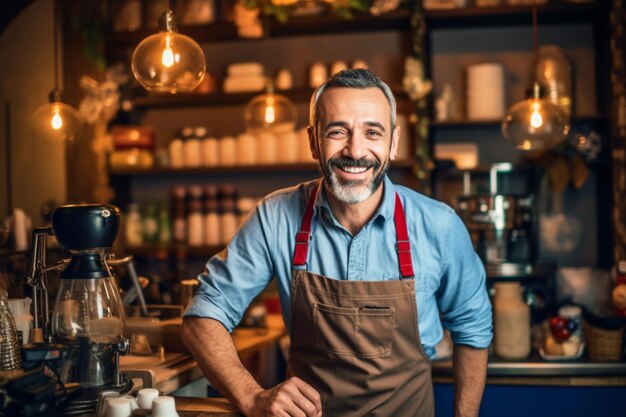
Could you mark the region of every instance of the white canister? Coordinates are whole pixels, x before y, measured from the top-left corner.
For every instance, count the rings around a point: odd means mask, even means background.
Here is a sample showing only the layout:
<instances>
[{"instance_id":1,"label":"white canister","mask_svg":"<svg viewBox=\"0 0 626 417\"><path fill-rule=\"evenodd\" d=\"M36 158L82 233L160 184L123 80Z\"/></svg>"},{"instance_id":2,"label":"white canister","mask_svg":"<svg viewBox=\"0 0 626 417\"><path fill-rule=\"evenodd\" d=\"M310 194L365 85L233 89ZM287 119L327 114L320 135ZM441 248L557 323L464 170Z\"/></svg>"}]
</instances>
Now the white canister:
<instances>
[{"instance_id":1,"label":"white canister","mask_svg":"<svg viewBox=\"0 0 626 417\"><path fill-rule=\"evenodd\" d=\"M223 136L219 141L219 164L222 166L232 166L236 165L237 161L237 152L236 139L232 136Z\"/></svg>"},{"instance_id":2,"label":"white canister","mask_svg":"<svg viewBox=\"0 0 626 417\"><path fill-rule=\"evenodd\" d=\"M217 138L213 137L208 137L202 140L201 148L202 156L202 166L207 167L215 167L219 165L219 146Z\"/></svg>"},{"instance_id":3,"label":"white canister","mask_svg":"<svg viewBox=\"0 0 626 417\"><path fill-rule=\"evenodd\" d=\"M201 166L201 144L199 139L195 136L191 136L183 142L183 152L184 168L196 168Z\"/></svg>"},{"instance_id":4,"label":"white canister","mask_svg":"<svg viewBox=\"0 0 626 417\"><path fill-rule=\"evenodd\" d=\"M12 314L16 325L16 329L22 333L22 344L28 344L30 341L30 335L34 319L30 312L30 307L32 302L31 298L27 297L22 299L8 299L8 307Z\"/></svg>"},{"instance_id":5,"label":"white canister","mask_svg":"<svg viewBox=\"0 0 626 417\"><path fill-rule=\"evenodd\" d=\"M302 127L296 131L298 143L298 161L300 162L309 163L314 161L310 148L309 135L308 137L307 127Z\"/></svg>"},{"instance_id":6,"label":"white canister","mask_svg":"<svg viewBox=\"0 0 626 417\"><path fill-rule=\"evenodd\" d=\"M283 68L278 71L275 81L276 88L280 90L290 90L293 86L292 74L287 68Z\"/></svg>"},{"instance_id":7,"label":"white canister","mask_svg":"<svg viewBox=\"0 0 626 417\"><path fill-rule=\"evenodd\" d=\"M326 81L328 77L328 73L325 65L319 62L315 62L310 68L309 79L309 84L311 88L317 88Z\"/></svg>"},{"instance_id":8,"label":"white canister","mask_svg":"<svg viewBox=\"0 0 626 417\"><path fill-rule=\"evenodd\" d=\"M271 165L276 163L277 159L277 145L276 136L271 131L267 130L259 130L257 137L257 142L258 160L259 164L264 165Z\"/></svg>"},{"instance_id":9,"label":"white canister","mask_svg":"<svg viewBox=\"0 0 626 417\"><path fill-rule=\"evenodd\" d=\"M481 64L472 65L467 68L467 116L468 120L487 120L500 119L505 116L506 104L504 85L504 69L502 65L497 63L483 63Z\"/></svg>"},{"instance_id":10,"label":"white canister","mask_svg":"<svg viewBox=\"0 0 626 417\"><path fill-rule=\"evenodd\" d=\"M495 295L493 299L494 323L494 341L495 353L499 356L506 359L522 359L528 357L531 351L530 314L530 307L524 300L522 296L522 288L520 282L499 282L494 285L495 289Z\"/></svg>"},{"instance_id":11,"label":"white canister","mask_svg":"<svg viewBox=\"0 0 626 417\"><path fill-rule=\"evenodd\" d=\"M257 143L256 137L254 135L247 133L241 133L237 138L237 157L239 165L252 165L257 164L258 160Z\"/></svg>"},{"instance_id":12,"label":"white canister","mask_svg":"<svg viewBox=\"0 0 626 417\"><path fill-rule=\"evenodd\" d=\"M183 143L180 138L176 138L171 140L169 144L169 153L170 167L174 169L179 169L184 167L183 154Z\"/></svg>"},{"instance_id":13,"label":"white canister","mask_svg":"<svg viewBox=\"0 0 626 417\"><path fill-rule=\"evenodd\" d=\"M277 138L277 162L281 164L292 164L298 162L298 137L294 131L290 131L275 135Z\"/></svg>"}]
</instances>

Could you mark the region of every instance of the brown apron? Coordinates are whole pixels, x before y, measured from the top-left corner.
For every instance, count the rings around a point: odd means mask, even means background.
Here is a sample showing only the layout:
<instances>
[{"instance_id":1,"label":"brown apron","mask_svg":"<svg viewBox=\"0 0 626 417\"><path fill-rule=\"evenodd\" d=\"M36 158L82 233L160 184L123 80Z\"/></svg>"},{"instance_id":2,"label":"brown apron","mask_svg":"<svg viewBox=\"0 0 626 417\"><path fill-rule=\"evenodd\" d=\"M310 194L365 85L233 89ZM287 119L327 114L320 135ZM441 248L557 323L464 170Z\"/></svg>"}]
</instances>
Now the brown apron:
<instances>
[{"instance_id":1,"label":"brown apron","mask_svg":"<svg viewBox=\"0 0 626 417\"><path fill-rule=\"evenodd\" d=\"M422 349L417 326L417 312L410 247L403 208L396 193L394 218L397 238L397 249L402 279L387 281L347 281L333 279L294 268L291 292L291 343L287 376L297 376L313 386L322 396L323 416L352 417L375 416L387 417L434 416L434 403L430 363ZM314 201L319 187L316 187L309 199L300 230L297 235L293 266L306 266Z\"/></svg>"}]
</instances>

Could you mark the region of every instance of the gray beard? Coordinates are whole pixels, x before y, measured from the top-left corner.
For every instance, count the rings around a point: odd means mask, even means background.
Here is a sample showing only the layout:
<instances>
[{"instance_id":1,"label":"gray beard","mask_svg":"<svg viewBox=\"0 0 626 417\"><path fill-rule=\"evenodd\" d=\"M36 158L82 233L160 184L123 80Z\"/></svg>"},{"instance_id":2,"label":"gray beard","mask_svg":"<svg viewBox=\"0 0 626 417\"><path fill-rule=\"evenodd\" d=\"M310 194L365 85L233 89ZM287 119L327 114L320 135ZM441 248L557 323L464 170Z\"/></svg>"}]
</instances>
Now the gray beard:
<instances>
[{"instance_id":1,"label":"gray beard","mask_svg":"<svg viewBox=\"0 0 626 417\"><path fill-rule=\"evenodd\" d=\"M349 158L330 159L326 164L319 161L320 170L324 180L333 196L343 203L351 205L357 204L365 200L375 193L381 185L387 173L389 165L389 160L386 161L383 166L377 161L373 162L364 160L360 160L356 161ZM342 165L366 167L372 167L375 172L378 171L369 183L360 180L350 181L341 181L334 172L332 166L342 166Z\"/></svg>"}]
</instances>

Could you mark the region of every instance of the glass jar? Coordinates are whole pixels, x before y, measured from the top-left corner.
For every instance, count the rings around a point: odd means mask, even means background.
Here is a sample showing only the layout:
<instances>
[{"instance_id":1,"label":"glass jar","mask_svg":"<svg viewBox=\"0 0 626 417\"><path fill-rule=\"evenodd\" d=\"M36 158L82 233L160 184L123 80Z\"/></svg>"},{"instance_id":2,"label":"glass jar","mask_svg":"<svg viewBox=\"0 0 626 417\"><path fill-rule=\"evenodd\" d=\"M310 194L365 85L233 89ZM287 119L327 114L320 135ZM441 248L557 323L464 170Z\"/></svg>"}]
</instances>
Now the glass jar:
<instances>
[{"instance_id":1,"label":"glass jar","mask_svg":"<svg viewBox=\"0 0 626 417\"><path fill-rule=\"evenodd\" d=\"M494 319L494 343L495 353L502 358L507 359L522 359L527 357L531 352L530 307L525 302L522 296L522 290L520 282L500 282L495 284L495 295L493 299Z\"/></svg>"},{"instance_id":2,"label":"glass jar","mask_svg":"<svg viewBox=\"0 0 626 417\"><path fill-rule=\"evenodd\" d=\"M572 64L561 48L555 45L545 45L539 47L536 65L535 67L537 80L545 89L546 99L562 108L569 117L571 115L572 107L573 86L572 81Z\"/></svg>"}]
</instances>

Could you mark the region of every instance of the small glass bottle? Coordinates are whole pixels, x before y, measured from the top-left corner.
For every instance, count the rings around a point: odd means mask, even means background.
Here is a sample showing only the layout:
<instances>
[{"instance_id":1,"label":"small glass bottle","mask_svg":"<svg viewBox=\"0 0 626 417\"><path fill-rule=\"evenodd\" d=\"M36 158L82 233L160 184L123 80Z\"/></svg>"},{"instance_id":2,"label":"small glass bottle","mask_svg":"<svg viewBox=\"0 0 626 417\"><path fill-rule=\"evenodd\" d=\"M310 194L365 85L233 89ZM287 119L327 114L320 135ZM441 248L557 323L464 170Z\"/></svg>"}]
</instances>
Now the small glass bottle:
<instances>
[{"instance_id":1,"label":"small glass bottle","mask_svg":"<svg viewBox=\"0 0 626 417\"><path fill-rule=\"evenodd\" d=\"M494 321L494 343L495 353L502 358L507 359L522 359L528 357L531 351L530 308L523 299L521 284L518 282L499 282L495 284L495 295L493 299Z\"/></svg>"},{"instance_id":2,"label":"small glass bottle","mask_svg":"<svg viewBox=\"0 0 626 417\"><path fill-rule=\"evenodd\" d=\"M202 202L202 187L198 185L189 186L189 193L187 217L187 243L191 246L202 246L204 238L203 227Z\"/></svg>"},{"instance_id":3,"label":"small glass bottle","mask_svg":"<svg viewBox=\"0 0 626 417\"><path fill-rule=\"evenodd\" d=\"M237 193L235 187L230 184L224 184L219 187L218 196L219 194L220 211L221 215L220 218L221 240L221 244L228 244L237 231L238 225L238 215L236 201L237 203Z\"/></svg>"},{"instance_id":4,"label":"small glass bottle","mask_svg":"<svg viewBox=\"0 0 626 417\"><path fill-rule=\"evenodd\" d=\"M203 224L204 236L204 244L210 246L217 246L221 244L220 217L218 202L218 190L217 186L211 184L204 187L204 220Z\"/></svg>"},{"instance_id":5,"label":"small glass bottle","mask_svg":"<svg viewBox=\"0 0 626 417\"><path fill-rule=\"evenodd\" d=\"M184 243L186 240L187 219L186 221L186 204L185 200L186 196L186 190L184 186L177 186L172 189L172 237L174 242L179 243Z\"/></svg>"},{"instance_id":6,"label":"small glass bottle","mask_svg":"<svg viewBox=\"0 0 626 417\"><path fill-rule=\"evenodd\" d=\"M161 244L169 244L171 240L171 232L170 211L168 206L165 202L159 205L158 218L158 242Z\"/></svg>"},{"instance_id":7,"label":"small glass bottle","mask_svg":"<svg viewBox=\"0 0 626 417\"><path fill-rule=\"evenodd\" d=\"M158 243L158 208L155 202L149 200L144 207L144 211L142 219L142 225L143 241L146 243Z\"/></svg>"},{"instance_id":8,"label":"small glass bottle","mask_svg":"<svg viewBox=\"0 0 626 417\"><path fill-rule=\"evenodd\" d=\"M128 205L126 220L125 225L125 232L126 244L130 247L140 246L143 242L142 222L141 217L140 211L139 204L135 203L132 203Z\"/></svg>"},{"instance_id":9,"label":"small glass bottle","mask_svg":"<svg viewBox=\"0 0 626 417\"><path fill-rule=\"evenodd\" d=\"M6 371L20 368L22 363L20 353L19 343L16 325L13 317L8 307L8 293L4 290L0 290L0 338L2 339L2 343L0 343L0 370Z\"/></svg>"}]
</instances>

